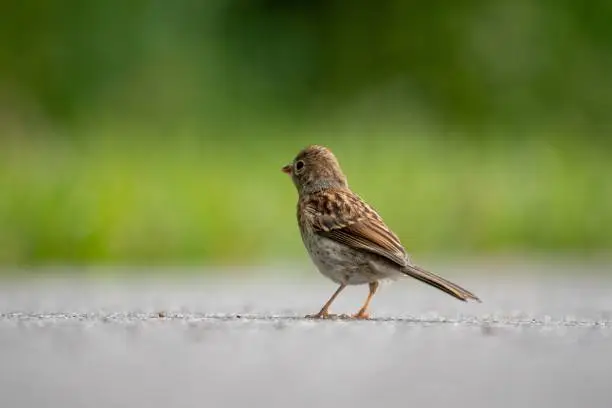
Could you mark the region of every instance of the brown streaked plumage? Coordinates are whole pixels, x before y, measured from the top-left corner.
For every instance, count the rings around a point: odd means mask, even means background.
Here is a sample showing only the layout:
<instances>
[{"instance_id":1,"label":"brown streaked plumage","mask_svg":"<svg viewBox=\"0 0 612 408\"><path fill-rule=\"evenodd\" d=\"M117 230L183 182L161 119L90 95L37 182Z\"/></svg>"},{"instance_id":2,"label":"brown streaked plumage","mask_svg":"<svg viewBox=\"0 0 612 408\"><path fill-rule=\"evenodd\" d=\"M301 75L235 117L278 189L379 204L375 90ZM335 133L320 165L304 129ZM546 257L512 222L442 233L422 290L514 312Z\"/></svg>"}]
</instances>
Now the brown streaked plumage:
<instances>
[{"instance_id":1,"label":"brown streaked plumage","mask_svg":"<svg viewBox=\"0 0 612 408\"><path fill-rule=\"evenodd\" d=\"M474 294L447 280L413 264L399 239L386 225L377 212L349 189L346 177L343 173L336 158L330 150L322 146L312 145L300 151L291 164L284 166L282 170L291 176L299 195L297 210L298 222L303 242L311 258L321 273L340 285L334 294L318 313L309 317L324 318L329 316L328 309L339 293L348 285L369 283L370 292L363 306L353 317L360 318L368 318L367 310L372 297L376 292L380 279L392 279L405 275L410 276L437 288L462 301L470 299L480 301Z\"/></svg>"}]
</instances>

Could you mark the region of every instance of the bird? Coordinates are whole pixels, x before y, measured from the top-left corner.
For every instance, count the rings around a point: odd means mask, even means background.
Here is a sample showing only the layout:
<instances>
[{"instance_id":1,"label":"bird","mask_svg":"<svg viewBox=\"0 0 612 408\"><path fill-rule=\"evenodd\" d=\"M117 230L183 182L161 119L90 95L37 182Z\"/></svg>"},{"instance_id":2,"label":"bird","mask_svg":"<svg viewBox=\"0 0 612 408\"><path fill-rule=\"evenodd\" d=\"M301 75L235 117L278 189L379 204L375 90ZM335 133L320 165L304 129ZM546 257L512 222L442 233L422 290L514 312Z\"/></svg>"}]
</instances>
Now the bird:
<instances>
[{"instance_id":1,"label":"bird","mask_svg":"<svg viewBox=\"0 0 612 408\"><path fill-rule=\"evenodd\" d=\"M370 319L368 309L381 281L394 280L404 276L409 276L434 287L461 301L471 300L481 302L477 296L460 286L422 268L414 263L397 236L385 223L377 211L352 191L336 157L329 148L319 145L310 145L300 151L292 162L282 167L282 171L290 176L298 192L297 219L302 241L312 261L320 273L340 286L317 313L305 316L309 318L324 319L339 316L329 313L330 307L340 293L349 285L369 285L369 293L361 308L353 316L341 315L358 319Z\"/></svg>"}]
</instances>

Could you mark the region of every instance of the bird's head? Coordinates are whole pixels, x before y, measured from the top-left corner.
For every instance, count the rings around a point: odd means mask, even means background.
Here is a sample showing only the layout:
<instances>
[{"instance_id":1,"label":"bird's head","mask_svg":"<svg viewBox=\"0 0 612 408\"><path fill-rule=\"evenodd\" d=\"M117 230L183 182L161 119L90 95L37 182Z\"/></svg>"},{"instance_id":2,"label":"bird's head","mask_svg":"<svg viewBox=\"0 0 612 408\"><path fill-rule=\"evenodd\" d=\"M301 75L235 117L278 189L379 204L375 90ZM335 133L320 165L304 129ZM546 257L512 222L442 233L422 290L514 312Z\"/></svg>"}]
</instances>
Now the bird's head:
<instances>
[{"instance_id":1,"label":"bird's head","mask_svg":"<svg viewBox=\"0 0 612 408\"><path fill-rule=\"evenodd\" d=\"M291 176L299 194L306 194L331 188L347 188L348 186L346 177L342 171L338 162L334 155L328 148L317 145L311 145L300 151L291 163L283 167L282 171Z\"/></svg>"}]
</instances>

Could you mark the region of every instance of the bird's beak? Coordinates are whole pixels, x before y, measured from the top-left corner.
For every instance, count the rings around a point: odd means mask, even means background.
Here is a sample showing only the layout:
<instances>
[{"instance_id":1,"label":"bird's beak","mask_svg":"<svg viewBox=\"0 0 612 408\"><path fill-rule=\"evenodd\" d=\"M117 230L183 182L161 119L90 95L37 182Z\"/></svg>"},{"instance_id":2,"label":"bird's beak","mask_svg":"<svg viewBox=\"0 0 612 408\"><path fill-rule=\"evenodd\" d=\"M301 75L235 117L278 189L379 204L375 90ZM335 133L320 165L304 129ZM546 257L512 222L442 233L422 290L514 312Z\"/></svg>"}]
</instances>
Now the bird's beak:
<instances>
[{"instance_id":1,"label":"bird's beak","mask_svg":"<svg viewBox=\"0 0 612 408\"><path fill-rule=\"evenodd\" d=\"M292 165L289 164L282 167L282 172L286 173L287 174L291 174L292 172Z\"/></svg>"}]
</instances>

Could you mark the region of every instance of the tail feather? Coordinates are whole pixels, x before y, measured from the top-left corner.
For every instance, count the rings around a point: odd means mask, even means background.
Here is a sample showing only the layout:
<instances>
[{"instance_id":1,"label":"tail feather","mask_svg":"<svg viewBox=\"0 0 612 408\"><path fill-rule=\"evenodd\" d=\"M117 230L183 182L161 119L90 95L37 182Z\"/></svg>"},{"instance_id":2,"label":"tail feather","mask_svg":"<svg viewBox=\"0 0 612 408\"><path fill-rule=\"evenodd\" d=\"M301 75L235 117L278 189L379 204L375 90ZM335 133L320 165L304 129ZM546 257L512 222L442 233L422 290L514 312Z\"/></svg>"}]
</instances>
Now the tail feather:
<instances>
[{"instance_id":1,"label":"tail feather","mask_svg":"<svg viewBox=\"0 0 612 408\"><path fill-rule=\"evenodd\" d=\"M425 270L415 265L408 265L401 271L404 273L420 281L430 285L462 301L466 301L470 299L480 302L482 301L477 296L463 288L443 278Z\"/></svg>"}]
</instances>

